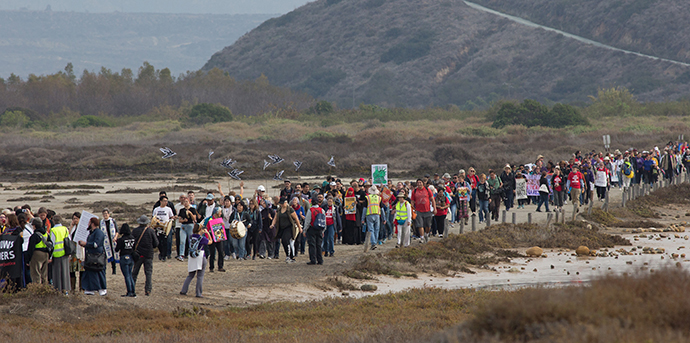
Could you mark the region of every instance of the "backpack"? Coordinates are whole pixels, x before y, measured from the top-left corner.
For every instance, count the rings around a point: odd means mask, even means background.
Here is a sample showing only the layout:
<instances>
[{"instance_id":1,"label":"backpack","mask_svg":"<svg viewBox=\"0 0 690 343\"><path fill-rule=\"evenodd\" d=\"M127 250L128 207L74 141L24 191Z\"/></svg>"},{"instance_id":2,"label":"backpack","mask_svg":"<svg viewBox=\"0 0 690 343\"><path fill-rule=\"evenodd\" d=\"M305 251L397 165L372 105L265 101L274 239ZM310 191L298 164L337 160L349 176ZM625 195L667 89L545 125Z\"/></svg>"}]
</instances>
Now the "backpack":
<instances>
[{"instance_id":1,"label":"backpack","mask_svg":"<svg viewBox=\"0 0 690 343\"><path fill-rule=\"evenodd\" d=\"M631 165L630 162L625 162L623 165L623 174L629 178L633 178L629 175L631 175L634 173Z\"/></svg>"},{"instance_id":2,"label":"backpack","mask_svg":"<svg viewBox=\"0 0 690 343\"><path fill-rule=\"evenodd\" d=\"M52 252L54 249L54 244L50 238L50 236L47 237L47 238L39 233L39 235L42 241L46 246L48 250L48 251Z\"/></svg>"},{"instance_id":3,"label":"backpack","mask_svg":"<svg viewBox=\"0 0 690 343\"><path fill-rule=\"evenodd\" d=\"M191 258L195 258L199 257L199 250L200 252L199 246L201 241L201 237L192 237L190 240L190 244L189 255Z\"/></svg>"},{"instance_id":4,"label":"backpack","mask_svg":"<svg viewBox=\"0 0 690 343\"><path fill-rule=\"evenodd\" d=\"M322 231L326 229L326 218L323 209L320 207L312 207L311 209L312 211L312 215L311 213L312 218L311 227ZM313 210L318 209L317 212Z\"/></svg>"},{"instance_id":5,"label":"backpack","mask_svg":"<svg viewBox=\"0 0 690 343\"><path fill-rule=\"evenodd\" d=\"M71 240L69 236L66 236L63 243L64 251L66 256L70 256L76 252L76 246L75 242Z\"/></svg>"}]
</instances>

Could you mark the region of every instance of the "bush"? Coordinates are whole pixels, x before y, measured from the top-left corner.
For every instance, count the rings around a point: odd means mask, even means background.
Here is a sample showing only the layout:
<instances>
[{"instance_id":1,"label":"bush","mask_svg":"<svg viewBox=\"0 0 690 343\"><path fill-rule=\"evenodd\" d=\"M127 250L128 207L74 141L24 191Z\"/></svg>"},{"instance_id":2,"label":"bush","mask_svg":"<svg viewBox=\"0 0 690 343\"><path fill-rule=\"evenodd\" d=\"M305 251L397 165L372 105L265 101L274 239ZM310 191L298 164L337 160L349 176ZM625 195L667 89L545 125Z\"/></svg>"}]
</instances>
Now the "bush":
<instances>
[{"instance_id":1,"label":"bush","mask_svg":"<svg viewBox=\"0 0 690 343\"><path fill-rule=\"evenodd\" d=\"M5 111L0 118L0 125L10 127L19 128L28 126L30 123L29 117L20 111Z\"/></svg>"},{"instance_id":2,"label":"bush","mask_svg":"<svg viewBox=\"0 0 690 343\"><path fill-rule=\"evenodd\" d=\"M110 121L105 118L91 115L87 115L81 117L74 122L73 125L75 128L78 127L110 127L114 126Z\"/></svg>"},{"instance_id":3,"label":"bush","mask_svg":"<svg viewBox=\"0 0 690 343\"><path fill-rule=\"evenodd\" d=\"M609 89L599 89L596 97L589 96L593 103L587 108L587 112L593 117L597 118L601 117L616 116L632 116L636 114L640 106L640 105L626 87L614 87Z\"/></svg>"},{"instance_id":4,"label":"bush","mask_svg":"<svg viewBox=\"0 0 690 343\"><path fill-rule=\"evenodd\" d=\"M394 45L380 57L380 62L385 63L392 61L397 64L401 64L405 62L415 60L427 55L431 50L431 45L435 39L435 33L430 30L420 30L420 31L408 40L408 41Z\"/></svg>"},{"instance_id":5,"label":"bush","mask_svg":"<svg viewBox=\"0 0 690 343\"><path fill-rule=\"evenodd\" d=\"M575 125L589 125L589 122L582 116L577 108L569 105L557 104L550 110L544 105L534 100L526 99L521 104L507 103L502 104L492 125L495 128L501 128L510 125L524 125L528 127L538 126L560 128Z\"/></svg>"},{"instance_id":6,"label":"bush","mask_svg":"<svg viewBox=\"0 0 690 343\"><path fill-rule=\"evenodd\" d=\"M232 121L233 117L231 111L226 107L218 104L203 103L195 105L191 109L189 115L190 121L197 124L215 123L222 122Z\"/></svg>"}]
</instances>

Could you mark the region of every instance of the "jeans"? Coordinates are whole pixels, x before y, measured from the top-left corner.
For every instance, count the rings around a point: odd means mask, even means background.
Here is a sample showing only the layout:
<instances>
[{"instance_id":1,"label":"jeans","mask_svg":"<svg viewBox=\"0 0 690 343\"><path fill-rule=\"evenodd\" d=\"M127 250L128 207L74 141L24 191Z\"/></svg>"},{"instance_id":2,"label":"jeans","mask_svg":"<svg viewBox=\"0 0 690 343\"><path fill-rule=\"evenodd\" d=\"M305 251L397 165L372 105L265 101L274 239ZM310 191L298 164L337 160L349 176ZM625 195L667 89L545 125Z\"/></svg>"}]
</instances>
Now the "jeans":
<instances>
[{"instance_id":1,"label":"jeans","mask_svg":"<svg viewBox=\"0 0 690 343\"><path fill-rule=\"evenodd\" d=\"M246 234L245 236L239 239L234 238L230 238L234 250L238 259L246 257L246 251L245 247L246 243Z\"/></svg>"},{"instance_id":2,"label":"jeans","mask_svg":"<svg viewBox=\"0 0 690 343\"><path fill-rule=\"evenodd\" d=\"M211 272L214 268L214 261L216 257L216 251L218 254L218 268L219 270L223 269L224 263L224 259L223 244L228 241L223 241L219 242L216 242L208 245L209 255L209 269Z\"/></svg>"},{"instance_id":3,"label":"jeans","mask_svg":"<svg viewBox=\"0 0 690 343\"><path fill-rule=\"evenodd\" d=\"M366 216L367 228L371 234L370 238L370 242L372 246L378 244L378 235L380 227L380 215L376 214L372 214L374 215L368 215Z\"/></svg>"},{"instance_id":4,"label":"jeans","mask_svg":"<svg viewBox=\"0 0 690 343\"><path fill-rule=\"evenodd\" d=\"M309 253L310 263L314 263L323 264L323 260L322 247L323 234L321 230L311 228L307 230L307 239L309 247Z\"/></svg>"},{"instance_id":5,"label":"jeans","mask_svg":"<svg viewBox=\"0 0 690 343\"><path fill-rule=\"evenodd\" d=\"M231 256L233 252L237 252L233 249L233 245L231 241L231 236L229 230L226 229L226 234L227 240L223 242L222 246L224 250L224 256Z\"/></svg>"},{"instance_id":6,"label":"jeans","mask_svg":"<svg viewBox=\"0 0 690 343\"><path fill-rule=\"evenodd\" d=\"M537 207L537 211L540 211L541 205L543 204L545 205L545 209L548 213L549 211L549 203L548 196L549 198L549 193L540 192L539 201Z\"/></svg>"},{"instance_id":7,"label":"jeans","mask_svg":"<svg viewBox=\"0 0 690 343\"><path fill-rule=\"evenodd\" d=\"M133 279L132 274L132 270L134 265L134 261L132 260L131 255L120 255L120 268L122 273L124 277L126 289L127 291L127 295L131 295L135 294L135 288Z\"/></svg>"},{"instance_id":8,"label":"jeans","mask_svg":"<svg viewBox=\"0 0 690 343\"><path fill-rule=\"evenodd\" d=\"M514 195L512 190L507 190L506 193L505 207L507 211L508 210L514 206Z\"/></svg>"},{"instance_id":9,"label":"jeans","mask_svg":"<svg viewBox=\"0 0 690 343\"><path fill-rule=\"evenodd\" d=\"M327 225L324 236L323 243L322 251L332 254L334 253L334 225Z\"/></svg>"},{"instance_id":10,"label":"jeans","mask_svg":"<svg viewBox=\"0 0 690 343\"><path fill-rule=\"evenodd\" d=\"M137 279L142 263L144 266L144 271L146 279L145 284L145 293L148 294L152 291L152 283L153 259L145 258L140 258L134 265L132 278L134 288L136 285Z\"/></svg>"},{"instance_id":11,"label":"jeans","mask_svg":"<svg viewBox=\"0 0 690 343\"><path fill-rule=\"evenodd\" d=\"M186 251L187 245L187 239L191 237L193 229L193 224L182 224L179 237L180 237L179 251L179 255L182 256L186 256L187 250Z\"/></svg>"},{"instance_id":12,"label":"jeans","mask_svg":"<svg viewBox=\"0 0 690 343\"><path fill-rule=\"evenodd\" d=\"M488 218L489 214L489 200L479 200L478 198L479 208L479 218L480 222L483 222L485 218Z\"/></svg>"}]
</instances>

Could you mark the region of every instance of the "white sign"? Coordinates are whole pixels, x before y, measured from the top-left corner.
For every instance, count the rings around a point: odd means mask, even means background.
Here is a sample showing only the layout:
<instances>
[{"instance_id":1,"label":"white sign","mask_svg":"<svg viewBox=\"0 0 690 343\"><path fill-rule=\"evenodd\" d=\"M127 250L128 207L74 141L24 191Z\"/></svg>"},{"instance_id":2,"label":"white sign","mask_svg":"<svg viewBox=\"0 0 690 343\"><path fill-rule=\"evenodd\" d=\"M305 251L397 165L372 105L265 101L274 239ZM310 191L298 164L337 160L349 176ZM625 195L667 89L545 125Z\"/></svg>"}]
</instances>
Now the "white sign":
<instances>
[{"instance_id":1,"label":"white sign","mask_svg":"<svg viewBox=\"0 0 690 343\"><path fill-rule=\"evenodd\" d=\"M521 199L527 199L527 194L526 179L522 178L518 178L520 179L516 179L516 199L520 200Z\"/></svg>"},{"instance_id":2,"label":"white sign","mask_svg":"<svg viewBox=\"0 0 690 343\"><path fill-rule=\"evenodd\" d=\"M98 218L97 216L85 211L82 211L80 220L77 226L74 236L74 241L77 242L82 241L86 242L89 234L88 227L89 229L89 222L91 218Z\"/></svg>"}]
</instances>

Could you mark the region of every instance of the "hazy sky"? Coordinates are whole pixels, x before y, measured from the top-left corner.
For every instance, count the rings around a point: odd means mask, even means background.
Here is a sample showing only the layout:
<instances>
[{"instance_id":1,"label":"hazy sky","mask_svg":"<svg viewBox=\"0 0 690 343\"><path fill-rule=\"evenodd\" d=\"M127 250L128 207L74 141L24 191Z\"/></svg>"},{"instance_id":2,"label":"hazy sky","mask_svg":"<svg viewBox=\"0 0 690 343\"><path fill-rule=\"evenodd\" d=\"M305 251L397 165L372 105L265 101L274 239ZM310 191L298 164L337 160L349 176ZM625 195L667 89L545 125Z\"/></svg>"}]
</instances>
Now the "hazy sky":
<instances>
[{"instance_id":1,"label":"hazy sky","mask_svg":"<svg viewBox=\"0 0 690 343\"><path fill-rule=\"evenodd\" d=\"M21 9L36 10L45 10L49 4L53 11L100 12L111 12L115 11L126 12L180 13L205 13L228 14L286 13L311 1L307 0L0 0L0 10L17 10Z\"/></svg>"}]
</instances>

